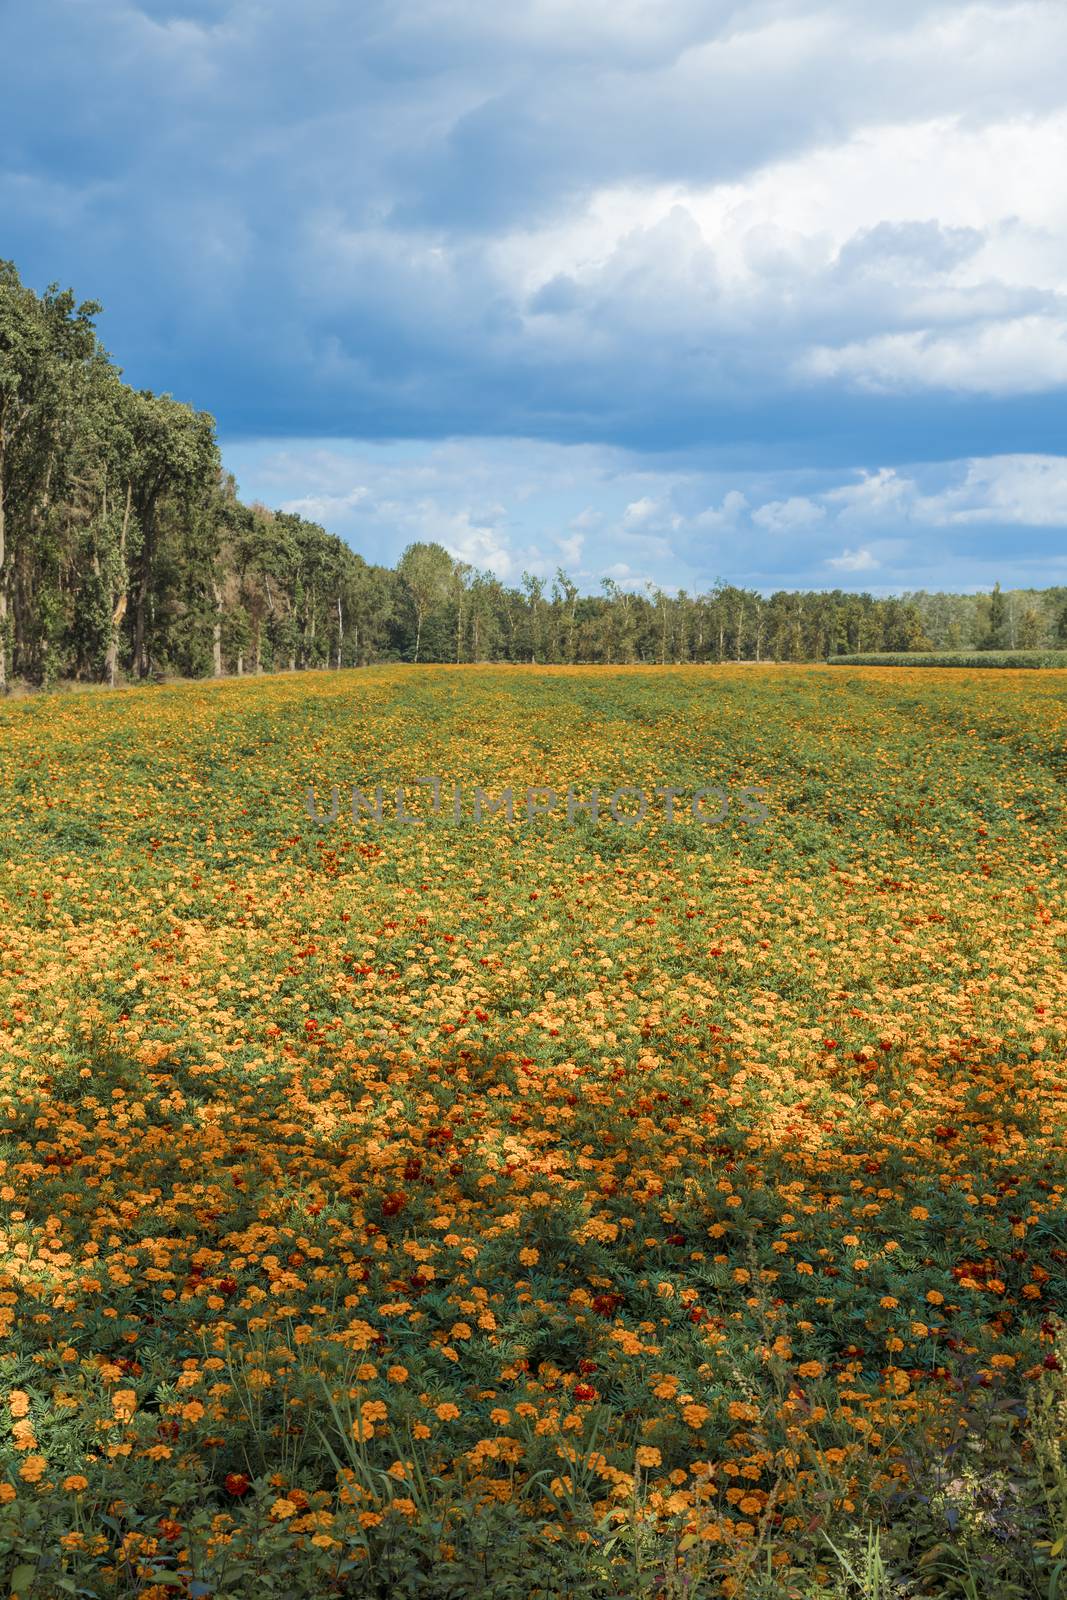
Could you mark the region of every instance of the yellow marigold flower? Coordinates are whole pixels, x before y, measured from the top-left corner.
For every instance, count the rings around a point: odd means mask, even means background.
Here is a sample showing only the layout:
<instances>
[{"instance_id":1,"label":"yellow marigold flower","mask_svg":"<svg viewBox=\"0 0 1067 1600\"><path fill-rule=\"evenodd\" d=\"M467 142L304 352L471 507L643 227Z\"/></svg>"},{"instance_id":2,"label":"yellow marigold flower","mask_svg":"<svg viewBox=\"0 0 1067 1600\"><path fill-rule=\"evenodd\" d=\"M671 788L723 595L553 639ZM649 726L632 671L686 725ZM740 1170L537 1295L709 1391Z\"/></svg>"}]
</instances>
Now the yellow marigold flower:
<instances>
[{"instance_id":1,"label":"yellow marigold flower","mask_svg":"<svg viewBox=\"0 0 1067 1600\"><path fill-rule=\"evenodd\" d=\"M895 1309L899 1303L895 1296L887 1295L880 1298L879 1304L882 1309Z\"/></svg>"},{"instance_id":2,"label":"yellow marigold flower","mask_svg":"<svg viewBox=\"0 0 1067 1600\"><path fill-rule=\"evenodd\" d=\"M637 1466L645 1468L654 1468L662 1465L662 1457L659 1448L648 1446L639 1446L635 1453L635 1459Z\"/></svg>"},{"instance_id":3,"label":"yellow marigold flower","mask_svg":"<svg viewBox=\"0 0 1067 1600\"><path fill-rule=\"evenodd\" d=\"M910 1215L913 1220L920 1221L928 1220L929 1216L928 1210L922 1206L916 1205L910 1210Z\"/></svg>"},{"instance_id":4,"label":"yellow marigold flower","mask_svg":"<svg viewBox=\"0 0 1067 1600\"><path fill-rule=\"evenodd\" d=\"M43 1475L47 1467L47 1461L43 1456L36 1454L28 1457L19 1469L19 1476L25 1481L31 1483L37 1483Z\"/></svg>"},{"instance_id":5,"label":"yellow marigold flower","mask_svg":"<svg viewBox=\"0 0 1067 1600\"><path fill-rule=\"evenodd\" d=\"M408 1379L408 1369L401 1365L397 1364L389 1367L386 1374L388 1381L393 1383L402 1384Z\"/></svg>"},{"instance_id":6,"label":"yellow marigold flower","mask_svg":"<svg viewBox=\"0 0 1067 1600\"><path fill-rule=\"evenodd\" d=\"M496 1407L491 1410L489 1414L491 1422L499 1426L507 1426L511 1421L511 1415L508 1410L500 1407Z\"/></svg>"},{"instance_id":7,"label":"yellow marigold flower","mask_svg":"<svg viewBox=\"0 0 1067 1600\"><path fill-rule=\"evenodd\" d=\"M201 1402L193 1400L187 1403L183 1406L181 1413L183 1419L190 1423L195 1423L202 1419L205 1414L205 1408Z\"/></svg>"},{"instance_id":8,"label":"yellow marigold flower","mask_svg":"<svg viewBox=\"0 0 1067 1600\"><path fill-rule=\"evenodd\" d=\"M14 1418L21 1418L26 1416L29 1410L30 1402L28 1394L21 1390L13 1390L9 1396L9 1405L11 1413Z\"/></svg>"},{"instance_id":9,"label":"yellow marigold flower","mask_svg":"<svg viewBox=\"0 0 1067 1600\"><path fill-rule=\"evenodd\" d=\"M435 1414L440 1421L449 1421L458 1419L460 1415L460 1410L454 1403L448 1402L444 1402L435 1407Z\"/></svg>"},{"instance_id":10,"label":"yellow marigold flower","mask_svg":"<svg viewBox=\"0 0 1067 1600\"><path fill-rule=\"evenodd\" d=\"M116 1390L112 1397L112 1408L117 1419L127 1421L131 1419L137 1407L137 1398L136 1391L130 1389Z\"/></svg>"},{"instance_id":11,"label":"yellow marigold flower","mask_svg":"<svg viewBox=\"0 0 1067 1600\"><path fill-rule=\"evenodd\" d=\"M13 1485L7 1482L0 1483L0 1504L8 1504L16 1498L16 1491Z\"/></svg>"},{"instance_id":12,"label":"yellow marigold flower","mask_svg":"<svg viewBox=\"0 0 1067 1600\"><path fill-rule=\"evenodd\" d=\"M820 1378L823 1374L824 1369L821 1363L814 1360L810 1360L799 1365L797 1371L800 1376L807 1378L816 1379Z\"/></svg>"},{"instance_id":13,"label":"yellow marigold flower","mask_svg":"<svg viewBox=\"0 0 1067 1600\"><path fill-rule=\"evenodd\" d=\"M287 1498L281 1496L273 1502L270 1513L273 1518L284 1519L296 1515L298 1509L294 1502Z\"/></svg>"},{"instance_id":14,"label":"yellow marigold flower","mask_svg":"<svg viewBox=\"0 0 1067 1600\"><path fill-rule=\"evenodd\" d=\"M944 1304L944 1295L936 1290L929 1290L925 1297L927 1302L936 1306Z\"/></svg>"},{"instance_id":15,"label":"yellow marigold flower","mask_svg":"<svg viewBox=\"0 0 1067 1600\"><path fill-rule=\"evenodd\" d=\"M79 1493L85 1490L88 1486L88 1480L83 1476L75 1474L67 1477L63 1482L62 1487L65 1492L74 1493Z\"/></svg>"},{"instance_id":16,"label":"yellow marigold flower","mask_svg":"<svg viewBox=\"0 0 1067 1600\"><path fill-rule=\"evenodd\" d=\"M538 1249L531 1247L525 1247L519 1251L518 1256L519 1262L524 1266L532 1266L537 1264L540 1258L540 1254Z\"/></svg>"}]
</instances>

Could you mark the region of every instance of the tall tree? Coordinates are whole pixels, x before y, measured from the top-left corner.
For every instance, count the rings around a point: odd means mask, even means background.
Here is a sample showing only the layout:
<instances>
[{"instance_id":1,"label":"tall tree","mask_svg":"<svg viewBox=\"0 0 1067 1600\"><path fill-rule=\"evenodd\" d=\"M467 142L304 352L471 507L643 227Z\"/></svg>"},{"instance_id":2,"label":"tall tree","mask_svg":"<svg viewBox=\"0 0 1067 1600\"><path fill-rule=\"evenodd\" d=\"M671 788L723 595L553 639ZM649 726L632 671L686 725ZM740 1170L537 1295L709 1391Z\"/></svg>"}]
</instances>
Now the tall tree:
<instances>
[{"instance_id":1,"label":"tall tree","mask_svg":"<svg viewBox=\"0 0 1067 1600\"><path fill-rule=\"evenodd\" d=\"M405 549L398 564L398 571L410 597L416 624L413 657L414 663L419 661L423 629L427 618L445 602L453 576L453 562L447 551L438 543L415 542Z\"/></svg>"}]
</instances>

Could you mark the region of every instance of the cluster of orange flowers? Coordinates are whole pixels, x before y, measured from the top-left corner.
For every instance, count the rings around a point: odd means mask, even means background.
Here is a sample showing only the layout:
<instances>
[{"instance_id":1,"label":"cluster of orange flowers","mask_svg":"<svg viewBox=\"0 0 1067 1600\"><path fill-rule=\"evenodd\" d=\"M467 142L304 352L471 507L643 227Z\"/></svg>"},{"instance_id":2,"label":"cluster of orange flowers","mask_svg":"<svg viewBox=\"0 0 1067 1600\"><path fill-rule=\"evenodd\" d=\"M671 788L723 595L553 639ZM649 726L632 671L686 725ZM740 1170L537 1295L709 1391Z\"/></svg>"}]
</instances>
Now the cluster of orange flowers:
<instances>
[{"instance_id":1,"label":"cluster of orange flowers","mask_svg":"<svg viewBox=\"0 0 1067 1600\"><path fill-rule=\"evenodd\" d=\"M68 1549L148 1563L187 1537L168 1488L197 1473L220 1503L211 1541L224 1546L264 1484L273 1521L326 1552L347 1517L364 1531L420 1517L419 1472L461 1480L473 1504L522 1500L545 1538L635 1518L682 1527L729 1560L768 1528L799 1539L820 1485L857 1521L905 1474L900 1438L953 1426L961 1389L1029 1382L1042 1370L1063 1278L1065 965L1062 675L868 672L440 668L315 675L30 702L0 710L7 857L0 866L0 1320L8 1410L3 1500L65 1496L100 1511L117 1499L173 1509L123 1555L99 1523L67 1529ZM307 786L449 769L459 780L654 784L659 775L768 790L766 828L487 826L478 830L341 822L325 832L301 814Z\"/></svg>"}]
</instances>

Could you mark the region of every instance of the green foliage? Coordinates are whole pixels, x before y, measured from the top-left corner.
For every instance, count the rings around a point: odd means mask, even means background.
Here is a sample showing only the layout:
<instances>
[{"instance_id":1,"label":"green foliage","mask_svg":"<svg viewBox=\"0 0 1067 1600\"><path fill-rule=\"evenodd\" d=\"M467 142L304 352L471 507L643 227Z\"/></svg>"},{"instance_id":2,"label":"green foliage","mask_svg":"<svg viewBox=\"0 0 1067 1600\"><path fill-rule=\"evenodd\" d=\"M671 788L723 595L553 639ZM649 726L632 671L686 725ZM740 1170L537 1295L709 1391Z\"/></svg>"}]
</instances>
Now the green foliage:
<instances>
[{"instance_id":1,"label":"green foliage","mask_svg":"<svg viewBox=\"0 0 1067 1600\"><path fill-rule=\"evenodd\" d=\"M1065 1600L1067 1343L1055 1308L1064 1305L1062 924L1057 921L1064 703L1057 680L732 669L465 672L395 670L11 702L1 707L5 961L0 974L0 1216L7 1254L0 1308L0 1584L26 1599L144 1596L557 1600ZM466 795L540 775L593 785L768 781L772 820L767 830L543 822L468 828L305 823L303 785L441 770L444 754ZM273 522L249 530L230 504L231 536L272 539ZM287 524L276 549L295 552L301 529Z\"/></svg>"},{"instance_id":2,"label":"green foliage","mask_svg":"<svg viewBox=\"0 0 1067 1600\"><path fill-rule=\"evenodd\" d=\"M873 652L829 657L829 664L839 666L985 668L1021 669L1030 668L1067 668L1067 650L1031 650L1027 651L990 650L978 652Z\"/></svg>"},{"instance_id":3,"label":"green foliage","mask_svg":"<svg viewBox=\"0 0 1067 1600\"><path fill-rule=\"evenodd\" d=\"M515 588L452 557L439 543L411 543L393 570L367 564L340 539L298 515L240 503L233 478L222 471L211 416L166 396L129 388L97 340L93 322L100 308L52 285L40 296L23 285L12 263L0 262L0 691L9 676L46 687L64 680L117 682L125 675L141 680L365 665L373 661L710 664L754 660L971 665L967 650L980 651L983 665L1056 665L1056 648L1067 644L1067 590L1019 591L970 596L918 593L886 598L844 592L763 594L719 580L707 594L634 593L607 578L597 595L583 595L562 569L551 582L527 572Z\"/></svg>"}]
</instances>

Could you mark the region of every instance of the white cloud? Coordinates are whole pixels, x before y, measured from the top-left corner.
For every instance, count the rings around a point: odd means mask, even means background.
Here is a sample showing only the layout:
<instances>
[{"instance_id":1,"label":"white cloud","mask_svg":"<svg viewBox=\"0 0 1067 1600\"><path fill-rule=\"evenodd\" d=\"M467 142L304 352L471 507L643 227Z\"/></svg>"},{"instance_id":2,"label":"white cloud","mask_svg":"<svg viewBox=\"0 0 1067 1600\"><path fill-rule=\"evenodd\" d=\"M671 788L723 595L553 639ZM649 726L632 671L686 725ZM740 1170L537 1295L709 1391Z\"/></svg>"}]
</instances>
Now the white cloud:
<instances>
[{"instance_id":1,"label":"white cloud","mask_svg":"<svg viewBox=\"0 0 1067 1600\"><path fill-rule=\"evenodd\" d=\"M643 497L626 506L623 517L624 523L629 526L636 527L646 526L660 514L661 509L658 503L650 497Z\"/></svg>"},{"instance_id":2,"label":"white cloud","mask_svg":"<svg viewBox=\"0 0 1067 1600\"><path fill-rule=\"evenodd\" d=\"M770 532L788 531L808 527L823 520L825 516L824 508L806 496L793 496L785 500L769 501L751 514L753 523Z\"/></svg>"},{"instance_id":3,"label":"white cloud","mask_svg":"<svg viewBox=\"0 0 1067 1600\"><path fill-rule=\"evenodd\" d=\"M978 523L1067 529L1067 458L1035 455L1020 455L988 458L967 463L963 481L936 494L923 497L918 503L921 516L935 525Z\"/></svg>"},{"instance_id":4,"label":"white cloud","mask_svg":"<svg viewBox=\"0 0 1067 1600\"><path fill-rule=\"evenodd\" d=\"M699 592L720 576L763 589L822 586L831 572L861 588L876 576L883 592L919 587L981 585L999 580L1041 585L1067 580L1067 456L1017 454L848 472L728 474L693 460L655 466L641 455L597 447L565 447L530 440L488 440L387 446L298 444L235 446L225 452L245 495L301 510L343 534L369 559L393 563L405 543L435 538L457 557L515 583L525 569L550 579L560 565L586 590L596 589L604 572L639 588L645 581Z\"/></svg>"},{"instance_id":5,"label":"white cloud","mask_svg":"<svg viewBox=\"0 0 1067 1600\"><path fill-rule=\"evenodd\" d=\"M934 389L985 394L1032 394L1067 385L1067 306L1061 315L1024 317L969 329L961 334L908 333L886 336L834 349L817 348L798 367L815 378L832 379L845 377L872 391L895 392Z\"/></svg>"},{"instance_id":6,"label":"white cloud","mask_svg":"<svg viewBox=\"0 0 1067 1600\"><path fill-rule=\"evenodd\" d=\"M864 548L856 550L846 549L836 557L827 558L826 565L842 571L855 572L870 570L877 568L879 563L869 549Z\"/></svg>"},{"instance_id":7,"label":"white cloud","mask_svg":"<svg viewBox=\"0 0 1067 1600\"><path fill-rule=\"evenodd\" d=\"M577 533L571 536L557 538L555 542L562 563L568 566L577 567L581 562L585 539L581 533Z\"/></svg>"}]
</instances>

